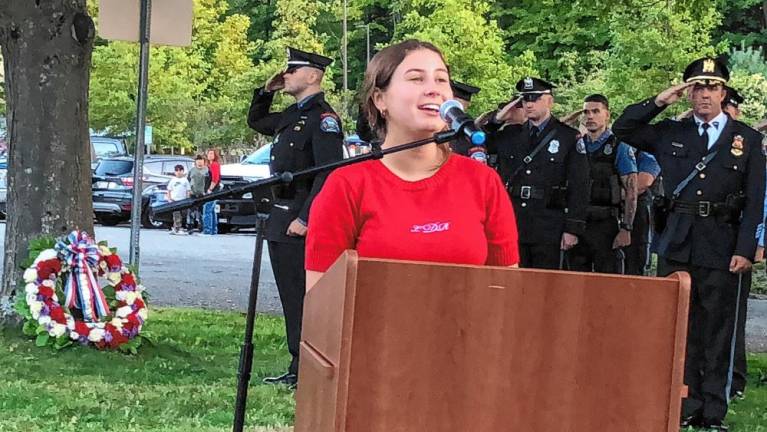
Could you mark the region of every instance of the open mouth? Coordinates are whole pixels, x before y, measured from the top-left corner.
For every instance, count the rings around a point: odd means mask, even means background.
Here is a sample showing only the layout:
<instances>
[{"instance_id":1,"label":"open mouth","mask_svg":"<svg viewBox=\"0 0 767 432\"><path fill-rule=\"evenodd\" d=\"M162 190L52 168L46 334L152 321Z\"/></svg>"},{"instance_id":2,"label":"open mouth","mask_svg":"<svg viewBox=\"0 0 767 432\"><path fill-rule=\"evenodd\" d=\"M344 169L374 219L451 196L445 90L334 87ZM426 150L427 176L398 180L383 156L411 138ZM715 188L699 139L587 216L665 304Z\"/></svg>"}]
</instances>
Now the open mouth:
<instances>
[{"instance_id":1,"label":"open mouth","mask_svg":"<svg viewBox=\"0 0 767 432\"><path fill-rule=\"evenodd\" d=\"M440 105L435 103L429 103L427 104L419 105L418 108L423 111L430 112L428 113L439 115Z\"/></svg>"}]
</instances>

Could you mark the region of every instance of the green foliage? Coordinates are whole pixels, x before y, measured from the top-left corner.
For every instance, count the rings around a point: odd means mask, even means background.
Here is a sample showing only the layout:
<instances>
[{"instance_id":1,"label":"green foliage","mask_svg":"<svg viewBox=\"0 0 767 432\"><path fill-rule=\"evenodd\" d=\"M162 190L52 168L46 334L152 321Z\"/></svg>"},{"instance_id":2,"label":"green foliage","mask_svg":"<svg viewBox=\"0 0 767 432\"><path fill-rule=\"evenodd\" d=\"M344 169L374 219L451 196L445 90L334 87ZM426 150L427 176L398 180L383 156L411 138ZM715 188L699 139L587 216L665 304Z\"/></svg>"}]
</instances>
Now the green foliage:
<instances>
[{"instance_id":1,"label":"green foliage","mask_svg":"<svg viewBox=\"0 0 767 432\"><path fill-rule=\"evenodd\" d=\"M767 76L757 73L749 74L738 69L732 70L732 77L729 85L737 89L740 94L744 97L744 103L740 105L742 116L740 120L750 125L764 119L767 114Z\"/></svg>"},{"instance_id":2,"label":"green foliage","mask_svg":"<svg viewBox=\"0 0 767 432\"><path fill-rule=\"evenodd\" d=\"M534 68L535 56L530 50L506 62L503 44L497 23L484 18L490 8L489 3L484 1L458 0L414 0L409 4L412 8L404 17L397 30L396 40L401 40L413 38L431 42L441 49L451 70L451 78L483 88L472 100L471 111L478 113L495 108L499 101L508 100L513 91L515 83L524 76L537 73Z\"/></svg>"},{"instance_id":3,"label":"green foliage","mask_svg":"<svg viewBox=\"0 0 767 432\"><path fill-rule=\"evenodd\" d=\"M713 5L702 5L693 13L688 9L669 8L664 5L654 4L641 9L625 8L614 8L610 13L610 45L606 50L592 51L587 55L593 59L594 66L586 71L579 71L578 67L566 57L562 59L568 73L564 78L559 100L567 112L578 109L584 96L593 92L603 93L610 98L612 111L619 114L626 105L639 101L681 81L682 70L693 60L708 55L715 55L726 50L724 43L712 44L711 35L721 17ZM665 112L670 115L685 110L684 104L678 104Z\"/></svg>"},{"instance_id":4,"label":"green foliage","mask_svg":"<svg viewBox=\"0 0 767 432\"><path fill-rule=\"evenodd\" d=\"M154 127L154 144L161 149L189 150L206 146L248 141L253 137L244 121L243 108L249 101L249 92L240 92L243 81L248 79L251 66L250 55L258 46L245 38L250 19L241 15L226 15L228 4L226 0L194 0L193 46L186 48L153 46L150 54L149 95L146 121ZM109 42L94 47L90 99L90 120L92 128L114 134L132 134L136 107L138 48L135 43Z\"/></svg>"},{"instance_id":5,"label":"green foliage","mask_svg":"<svg viewBox=\"0 0 767 432\"><path fill-rule=\"evenodd\" d=\"M764 51L762 47L747 47L742 44L739 48L733 48L730 53L729 66L732 70L737 70L749 74L760 74L767 77L767 63L765 63Z\"/></svg>"}]
</instances>

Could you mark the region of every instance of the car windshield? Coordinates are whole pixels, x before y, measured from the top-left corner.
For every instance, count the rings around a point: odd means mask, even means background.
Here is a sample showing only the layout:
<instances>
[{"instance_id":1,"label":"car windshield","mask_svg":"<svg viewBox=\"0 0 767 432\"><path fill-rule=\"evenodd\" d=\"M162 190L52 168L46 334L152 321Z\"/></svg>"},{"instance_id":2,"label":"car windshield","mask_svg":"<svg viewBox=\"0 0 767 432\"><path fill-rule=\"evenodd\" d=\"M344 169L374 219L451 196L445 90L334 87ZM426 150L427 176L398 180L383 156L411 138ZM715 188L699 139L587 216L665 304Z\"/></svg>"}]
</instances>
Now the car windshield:
<instances>
[{"instance_id":1,"label":"car windshield","mask_svg":"<svg viewBox=\"0 0 767 432\"><path fill-rule=\"evenodd\" d=\"M256 165L265 164L269 164L270 153L271 145L267 145L260 148L243 160L241 164L249 164Z\"/></svg>"},{"instance_id":2,"label":"car windshield","mask_svg":"<svg viewBox=\"0 0 767 432\"><path fill-rule=\"evenodd\" d=\"M115 156L122 155L123 153L120 143L115 141L99 140L92 140L92 143L95 155L100 158L110 157Z\"/></svg>"},{"instance_id":3,"label":"car windshield","mask_svg":"<svg viewBox=\"0 0 767 432\"><path fill-rule=\"evenodd\" d=\"M132 171L133 165L133 161L127 160L113 160L105 159L100 161L95 170L94 174L100 176L116 176L128 174Z\"/></svg>"}]
</instances>

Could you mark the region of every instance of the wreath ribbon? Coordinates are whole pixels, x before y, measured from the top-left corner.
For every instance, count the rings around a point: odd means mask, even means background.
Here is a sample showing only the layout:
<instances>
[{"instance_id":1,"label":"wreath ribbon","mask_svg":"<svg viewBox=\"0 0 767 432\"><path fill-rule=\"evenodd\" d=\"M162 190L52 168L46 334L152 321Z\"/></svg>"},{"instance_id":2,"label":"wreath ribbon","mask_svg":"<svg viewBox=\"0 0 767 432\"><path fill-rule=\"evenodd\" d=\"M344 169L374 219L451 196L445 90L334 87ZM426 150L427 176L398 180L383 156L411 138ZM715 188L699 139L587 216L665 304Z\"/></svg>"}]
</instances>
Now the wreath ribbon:
<instances>
[{"instance_id":1,"label":"wreath ribbon","mask_svg":"<svg viewBox=\"0 0 767 432\"><path fill-rule=\"evenodd\" d=\"M99 248L86 233L74 231L63 240L58 241L55 248L66 264L71 268L65 283L64 291L65 295L65 304L67 308L80 308L86 321L92 322L108 315L109 311L107 300L91 269L97 266L100 256Z\"/></svg>"}]
</instances>

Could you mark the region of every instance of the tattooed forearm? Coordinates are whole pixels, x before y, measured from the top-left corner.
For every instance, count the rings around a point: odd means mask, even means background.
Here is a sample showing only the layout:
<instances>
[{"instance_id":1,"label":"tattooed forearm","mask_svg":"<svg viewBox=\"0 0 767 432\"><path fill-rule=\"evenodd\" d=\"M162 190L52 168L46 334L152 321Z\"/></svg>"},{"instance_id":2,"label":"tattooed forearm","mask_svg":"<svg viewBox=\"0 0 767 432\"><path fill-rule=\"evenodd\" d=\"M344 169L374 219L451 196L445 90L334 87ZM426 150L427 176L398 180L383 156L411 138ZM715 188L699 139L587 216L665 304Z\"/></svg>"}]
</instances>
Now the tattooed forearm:
<instances>
[{"instance_id":1,"label":"tattooed forearm","mask_svg":"<svg viewBox=\"0 0 767 432\"><path fill-rule=\"evenodd\" d=\"M622 182L625 190L625 194L623 218L623 222L630 225L633 224L636 212L637 204L637 173L632 173L621 177Z\"/></svg>"}]
</instances>

